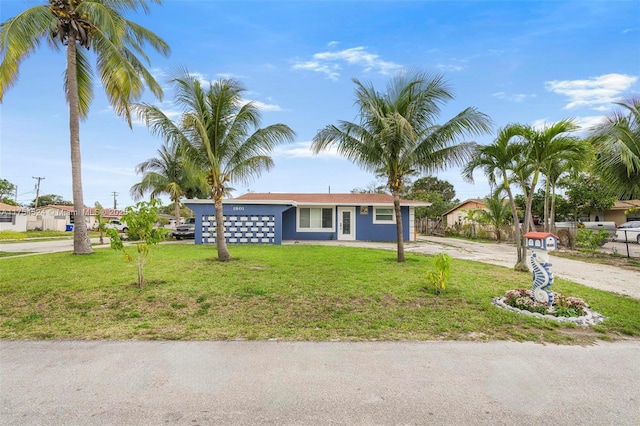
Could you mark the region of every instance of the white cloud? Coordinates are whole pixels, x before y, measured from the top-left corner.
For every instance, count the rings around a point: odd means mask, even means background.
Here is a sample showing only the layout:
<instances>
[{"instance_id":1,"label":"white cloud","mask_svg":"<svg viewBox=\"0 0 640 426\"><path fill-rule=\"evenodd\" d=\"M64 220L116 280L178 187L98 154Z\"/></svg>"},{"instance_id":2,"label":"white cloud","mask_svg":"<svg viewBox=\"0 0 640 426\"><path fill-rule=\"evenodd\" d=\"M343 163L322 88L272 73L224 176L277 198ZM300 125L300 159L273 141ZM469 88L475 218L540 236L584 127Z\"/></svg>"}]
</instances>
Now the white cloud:
<instances>
[{"instance_id":1,"label":"white cloud","mask_svg":"<svg viewBox=\"0 0 640 426\"><path fill-rule=\"evenodd\" d=\"M275 156L293 157L302 158L318 157L343 158L338 153L335 147L331 147L330 149L323 151L317 154L314 154L311 149L311 140L306 142L300 142L278 146L274 152Z\"/></svg>"},{"instance_id":2,"label":"white cloud","mask_svg":"<svg viewBox=\"0 0 640 426\"><path fill-rule=\"evenodd\" d=\"M365 72L375 71L381 74L389 74L394 71L402 68L402 66L393 62L384 60L377 54L368 52L364 47L360 46L337 51L331 51L321 52L314 54L311 60L297 62L292 67L293 70L305 70L323 73L330 79L337 80L340 74L341 64L345 63L349 65L362 67ZM331 42L330 45L334 47L337 42Z\"/></svg>"},{"instance_id":3,"label":"white cloud","mask_svg":"<svg viewBox=\"0 0 640 426\"><path fill-rule=\"evenodd\" d=\"M260 101L254 100L252 100L242 99L241 103L245 104L249 102L253 102L253 104L260 110L269 112L280 111L284 110L278 105L274 104L268 104Z\"/></svg>"},{"instance_id":4,"label":"white cloud","mask_svg":"<svg viewBox=\"0 0 640 426\"><path fill-rule=\"evenodd\" d=\"M607 105L621 100L621 95L633 85L638 79L638 77L624 74L611 73L584 80L556 80L545 82L545 88L549 91L567 96L570 101L563 109L570 109L582 106L600 110Z\"/></svg>"},{"instance_id":5,"label":"white cloud","mask_svg":"<svg viewBox=\"0 0 640 426\"><path fill-rule=\"evenodd\" d=\"M605 116L579 116L573 118L574 123L580 128L575 131L579 134L587 132L591 130L595 126L601 123ZM531 125L534 129L538 130L542 130L556 123L555 121L548 121L548 118L544 118L542 119L538 119L533 121Z\"/></svg>"},{"instance_id":6,"label":"white cloud","mask_svg":"<svg viewBox=\"0 0 640 426\"><path fill-rule=\"evenodd\" d=\"M445 64L437 64L435 67L442 71L457 72L463 71L466 67L465 65Z\"/></svg>"},{"instance_id":7,"label":"white cloud","mask_svg":"<svg viewBox=\"0 0 640 426\"><path fill-rule=\"evenodd\" d=\"M501 92L497 92L492 94L492 96L497 97L495 98L506 100L510 102L515 102L517 103L522 102L529 98L535 98L536 96L535 94L531 94L529 95L525 94L511 93Z\"/></svg>"}]
</instances>

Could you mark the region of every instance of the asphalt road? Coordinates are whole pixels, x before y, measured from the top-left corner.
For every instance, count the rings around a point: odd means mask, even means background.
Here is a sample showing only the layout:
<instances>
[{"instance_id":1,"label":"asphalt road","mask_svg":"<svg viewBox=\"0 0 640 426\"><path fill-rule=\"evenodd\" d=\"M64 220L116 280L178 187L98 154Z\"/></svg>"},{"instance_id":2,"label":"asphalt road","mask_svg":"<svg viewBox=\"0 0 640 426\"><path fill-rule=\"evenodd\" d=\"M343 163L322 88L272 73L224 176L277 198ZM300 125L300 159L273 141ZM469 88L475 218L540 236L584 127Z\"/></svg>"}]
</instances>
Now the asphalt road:
<instances>
[{"instance_id":1,"label":"asphalt road","mask_svg":"<svg viewBox=\"0 0 640 426\"><path fill-rule=\"evenodd\" d=\"M0 345L0 423L4 425L109 425L310 424L401 424L636 425L640 423L640 346L637 342L602 343L587 347L505 342L361 342L357 343L265 342L103 342L57 341L52 342L2 341Z\"/></svg>"}]
</instances>

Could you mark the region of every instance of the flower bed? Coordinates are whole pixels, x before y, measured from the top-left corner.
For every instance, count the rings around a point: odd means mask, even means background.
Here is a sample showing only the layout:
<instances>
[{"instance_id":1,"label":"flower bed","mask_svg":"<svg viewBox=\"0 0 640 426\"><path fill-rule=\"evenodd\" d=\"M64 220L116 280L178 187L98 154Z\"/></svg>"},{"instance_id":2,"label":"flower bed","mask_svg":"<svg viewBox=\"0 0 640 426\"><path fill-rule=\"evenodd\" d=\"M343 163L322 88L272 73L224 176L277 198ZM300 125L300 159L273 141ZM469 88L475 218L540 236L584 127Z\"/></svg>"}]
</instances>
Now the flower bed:
<instances>
[{"instance_id":1,"label":"flower bed","mask_svg":"<svg viewBox=\"0 0 640 426\"><path fill-rule=\"evenodd\" d=\"M531 290L521 289L508 290L504 297L498 297L493 299L493 303L497 306L503 308L530 316L555 320L561 322L571 322L576 324L585 326L599 324L604 321L605 317L598 313L590 310L588 305L584 300L577 298L564 296L554 292L553 297L554 302L552 306L536 301Z\"/></svg>"}]
</instances>

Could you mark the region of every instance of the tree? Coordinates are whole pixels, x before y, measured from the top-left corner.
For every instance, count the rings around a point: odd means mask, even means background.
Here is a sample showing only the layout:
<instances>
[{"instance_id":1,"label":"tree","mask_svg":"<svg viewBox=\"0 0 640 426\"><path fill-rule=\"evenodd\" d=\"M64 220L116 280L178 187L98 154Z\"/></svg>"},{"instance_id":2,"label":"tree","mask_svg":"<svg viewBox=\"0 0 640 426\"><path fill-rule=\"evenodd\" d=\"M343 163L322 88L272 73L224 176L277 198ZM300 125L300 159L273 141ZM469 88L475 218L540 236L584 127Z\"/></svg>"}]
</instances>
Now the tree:
<instances>
[{"instance_id":1,"label":"tree","mask_svg":"<svg viewBox=\"0 0 640 426\"><path fill-rule=\"evenodd\" d=\"M162 135L165 140L179 145L185 156L205 177L210 189L211 197L215 204L216 220L216 242L219 261L226 261L231 258L225 242L222 199L230 189L229 185L233 182L246 182L273 168L273 161L269 154L277 145L293 140L295 133L285 124L274 124L260 129L261 115L256 103L243 101L242 95L245 89L239 82L233 79L221 79L209 84L207 89L203 88L200 81L185 71L184 76L172 80L175 90L175 102L184 110L178 123L173 122L157 107L146 104L138 104L136 108L153 133Z\"/></svg>"},{"instance_id":2,"label":"tree","mask_svg":"<svg viewBox=\"0 0 640 426\"><path fill-rule=\"evenodd\" d=\"M405 198L413 200L426 201L432 204L428 207L419 207L415 209L415 218L422 218L426 217L435 218L439 217L460 202L455 197L455 190L453 185L447 181L441 180L433 176L427 176L418 179L411 184L406 190Z\"/></svg>"},{"instance_id":3,"label":"tree","mask_svg":"<svg viewBox=\"0 0 640 426\"><path fill-rule=\"evenodd\" d=\"M145 193L149 193L152 199L162 194L168 194L173 204L173 214L178 222L180 218L180 197L184 195L188 188L195 188L203 192L206 191L206 181L200 178L192 166L183 156L177 144L165 144L158 151L158 156L144 161L136 166L136 172L143 175L142 181L132 186L130 192L135 201L141 199Z\"/></svg>"},{"instance_id":4,"label":"tree","mask_svg":"<svg viewBox=\"0 0 640 426\"><path fill-rule=\"evenodd\" d=\"M616 197L612 196L609 187L597 176L585 172L581 172L570 175L563 180L562 185L565 189L565 193L569 201L569 208L572 213L575 220L579 220L581 216L588 216L592 212L603 211L612 207L615 203Z\"/></svg>"},{"instance_id":5,"label":"tree","mask_svg":"<svg viewBox=\"0 0 640 426\"><path fill-rule=\"evenodd\" d=\"M47 194L38 196L38 207L42 207L50 205L71 206L75 204L71 201L64 200L62 196L54 194ZM32 208L36 207L36 199L33 199L30 205ZM77 214L75 218L78 218Z\"/></svg>"},{"instance_id":6,"label":"tree","mask_svg":"<svg viewBox=\"0 0 640 426\"><path fill-rule=\"evenodd\" d=\"M511 185L511 175L517 167L516 160L521 157L524 149L523 145L518 142L522 127L513 123L498 131L497 137L491 144L478 146L474 152L471 159L463 170L463 176L466 181L473 182L473 172L478 169L482 170L492 186L498 186L507 193L511 210L514 226L517 256L517 260L513 269L527 271L525 247L522 240L515 200Z\"/></svg>"},{"instance_id":7,"label":"tree","mask_svg":"<svg viewBox=\"0 0 640 426\"><path fill-rule=\"evenodd\" d=\"M405 178L418 172L431 173L445 168L450 165L459 165L468 159L473 143L469 142L458 143L462 137L489 132L490 118L470 106L442 125L436 124L441 105L454 98L442 75L414 71L397 73L389 82L386 93L378 93L370 83L366 84L354 79L356 86L356 104L359 108L360 124L340 120L337 125L328 125L317 133L313 140L312 149L316 154L336 144L339 153L365 169L375 173L382 171L387 179L387 185L393 196L396 222L397 262L405 262L400 197L404 190Z\"/></svg>"},{"instance_id":8,"label":"tree","mask_svg":"<svg viewBox=\"0 0 640 426\"><path fill-rule=\"evenodd\" d=\"M496 233L496 237L499 243L501 240L501 228L510 223L513 219L510 207L508 203L505 203L505 197L501 197L498 192L497 192L485 198L486 210L479 209L475 211L470 215L472 220L492 226Z\"/></svg>"},{"instance_id":9,"label":"tree","mask_svg":"<svg viewBox=\"0 0 640 426\"><path fill-rule=\"evenodd\" d=\"M94 82L89 58L85 51L91 49L95 55L98 73L108 99L117 114L124 117L131 127L129 103L139 99L146 85L156 96L161 97L161 88L144 66L141 60L148 61L143 49L146 43L165 56L169 51L168 45L152 32L125 18L129 13L140 9L149 13L149 3L161 4L161 0L49 0L48 4L31 7L0 25L0 103L4 95L17 81L20 63L38 47L43 39L56 50L62 45L66 51L66 70L64 80L64 88L69 109L70 143L73 199L76 218L74 229L74 254L88 254L93 252L86 228L81 173L80 138L79 121L87 118L90 104L93 97Z\"/></svg>"},{"instance_id":10,"label":"tree","mask_svg":"<svg viewBox=\"0 0 640 426\"><path fill-rule=\"evenodd\" d=\"M99 240L101 245L104 244L104 234L106 231L106 226L107 222L103 216L104 208L99 202L95 202L96 223L97 229L99 232Z\"/></svg>"},{"instance_id":11,"label":"tree","mask_svg":"<svg viewBox=\"0 0 640 426\"><path fill-rule=\"evenodd\" d=\"M640 198L640 96L631 98L624 102L616 103L621 109L606 117L600 125L596 126L592 133L592 138L597 154L594 169L607 184L612 194L623 200Z\"/></svg>"},{"instance_id":12,"label":"tree","mask_svg":"<svg viewBox=\"0 0 640 426\"><path fill-rule=\"evenodd\" d=\"M6 179L0 179L0 202L13 205L18 204L12 199L15 195L16 191L16 186L10 182Z\"/></svg>"},{"instance_id":13,"label":"tree","mask_svg":"<svg viewBox=\"0 0 640 426\"><path fill-rule=\"evenodd\" d=\"M151 247L157 244L165 239L169 230L161 227L157 228L154 226L158 219L157 215L157 211L161 204L161 200L155 199L148 202L139 202L133 207L125 207L125 213L121 219L128 227L129 233L138 236L137 240L132 244L135 249L134 254L130 254L129 247L125 246L117 229L109 227L106 231L110 238L112 248L123 252L126 260L131 261L135 260L138 271L137 278L137 284L140 289L144 284L144 265L147 263Z\"/></svg>"},{"instance_id":14,"label":"tree","mask_svg":"<svg viewBox=\"0 0 640 426\"><path fill-rule=\"evenodd\" d=\"M531 171L530 186L528 190L524 224L526 232L534 227L530 220L533 196L540 177L544 172L546 165L558 159L576 160L585 156L585 146L576 138L566 135L578 129L572 119L560 121L550 125L546 125L541 129L536 129L530 126L523 127L520 136L525 140L524 158Z\"/></svg>"}]
</instances>

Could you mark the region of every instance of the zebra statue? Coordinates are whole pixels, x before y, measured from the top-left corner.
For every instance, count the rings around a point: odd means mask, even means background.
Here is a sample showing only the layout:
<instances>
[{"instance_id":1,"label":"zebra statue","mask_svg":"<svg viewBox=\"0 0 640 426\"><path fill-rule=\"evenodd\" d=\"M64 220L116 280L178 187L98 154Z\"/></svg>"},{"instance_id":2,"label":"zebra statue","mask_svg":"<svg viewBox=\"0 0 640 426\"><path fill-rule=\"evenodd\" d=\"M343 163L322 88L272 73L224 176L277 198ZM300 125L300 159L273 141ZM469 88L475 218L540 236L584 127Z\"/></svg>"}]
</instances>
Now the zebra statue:
<instances>
[{"instance_id":1,"label":"zebra statue","mask_svg":"<svg viewBox=\"0 0 640 426\"><path fill-rule=\"evenodd\" d=\"M553 293L549 290L553 282L553 275L549 268L553 265L549 261L548 255L546 251L536 250L532 250L530 257L530 262L533 275L533 284L532 291L534 299L538 302L545 303L549 306L553 306Z\"/></svg>"}]
</instances>

